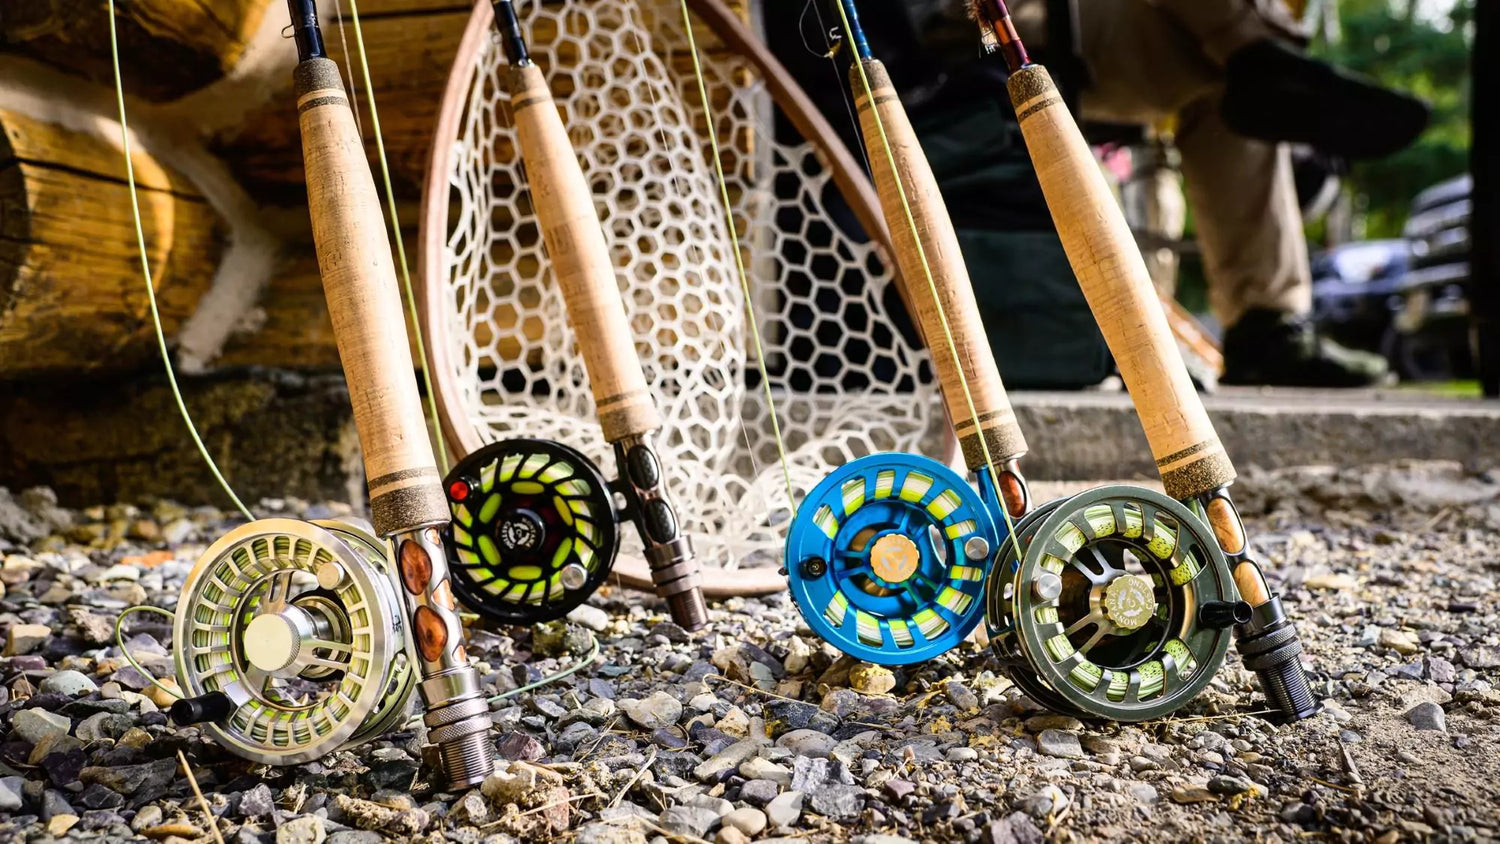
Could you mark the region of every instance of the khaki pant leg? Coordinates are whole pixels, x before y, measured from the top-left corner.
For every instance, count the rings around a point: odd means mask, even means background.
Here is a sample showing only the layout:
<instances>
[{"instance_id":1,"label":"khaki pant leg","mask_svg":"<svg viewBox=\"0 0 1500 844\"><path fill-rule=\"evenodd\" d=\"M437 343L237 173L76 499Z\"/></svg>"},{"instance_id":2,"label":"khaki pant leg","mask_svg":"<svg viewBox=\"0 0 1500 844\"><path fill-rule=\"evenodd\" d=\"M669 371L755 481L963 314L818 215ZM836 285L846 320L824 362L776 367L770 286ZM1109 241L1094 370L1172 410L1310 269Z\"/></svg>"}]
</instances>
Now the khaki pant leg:
<instances>
[{"instance_id":1,"label":"khaki pant leg","mask_svg":"<svg viewBox=\"0 0 1500 844\"><path fill-rule=\"evenodd\" d=\"M1239 48L1268 37L1296 37L1300 35L1300 25L1282 0L1146 0L1170 16L1191 33L1208 57L1221 66Z\"/></svg>"},{"instance_id":2,"label":"khaki pant leg","mask_svg":"<svg viewBox=\"0 0 1500 844\"><path fill-rule=\"evenodd\" d=\"M1231 132L1220 119L1217 95L1194 103L1182 112L1176 140L1204 259L1212 310L1224 326L1232 325L1247 309L1262 308L1299 314L1311 309L1311 274L1288 148L1283 144L1271 144L1244 138Z\"/></svg>"}]
</instances>

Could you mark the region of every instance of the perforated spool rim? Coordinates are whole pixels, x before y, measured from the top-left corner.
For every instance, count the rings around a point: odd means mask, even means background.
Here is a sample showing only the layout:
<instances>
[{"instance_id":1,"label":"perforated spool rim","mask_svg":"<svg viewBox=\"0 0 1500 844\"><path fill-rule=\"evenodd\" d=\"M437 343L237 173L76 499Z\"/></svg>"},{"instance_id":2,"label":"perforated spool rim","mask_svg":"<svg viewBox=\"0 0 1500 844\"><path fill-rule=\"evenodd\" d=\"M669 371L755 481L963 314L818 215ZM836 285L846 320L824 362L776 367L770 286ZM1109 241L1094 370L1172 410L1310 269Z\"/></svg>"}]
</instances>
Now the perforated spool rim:
<instances>
[{"instance_id":1,"label":"perforated spool rim","mask_svg":"<svg viewBox=\"0 0 1500 844\"><path fill-rule=\"evenodd\" d=\"M807 496L789 532L785 561L789 589L799 611L812 630L847 654L881 665L908 665L935 658L960 644L985 618L986 603L983 595L993 557L1005 538L977 490L950 468L929 458L902 453L868 455L848 463L826 476ZM947 628L921 644L908 648L877 647L858 638L857 620L851 625L846 615L859 607L860 595L853 601L846 600L852 589L845 578L834 582L833 552L849 526L857 523L868 510L902 500L900 494L910 473L917 472L932 478L932 486L916 501L905 501L907 508L920 511L929 520L916 529L925 535L928 524L950 525L973 519L974 530L946 540L948 572L961 567L980 569L979 577L956 588L971 601L963 612L957 612ZM859 505L834 516L838 522L832 538L817 522L820 509L831 502L843 502L845 484L858 477L877 478L885 471L893 472L891 493L879 499L866 481ZM942 519L926 511L924 506L947 490L956 492L959 502ZM989 543L989 554L981 561L969 561L963 555L965 542L976 535ZM837 626L825 616L830 600L841 595L846 599L844 625ZM815 577L804 577L800 565L814 555L828 563L828 573ZM938 605L935 598L919 609L897 617L909 628L917 625L911 620L923 610ZM882 625L882 639L890 629L888 618L868 613ZM947 587L960 581L951 579L941 584ZM856 629L853 638L847 635L850 629Z\"/></svg>"},{"instance_id":2,"label":"perforated spool rim","mask_svg":"<svg viewBox=\"0 0 1500 844\"><path fill-rule=\"evenodd\" d=\"M1046 538L1054 535L1088 507L1113 500L1145 501L1177 522L1180 531L1190 531L1193 544L1203 551L1202 571L1178 588L1209 589L1206 600L1233 601L1239 598L1227 563L1213 535L1212 529L1182 503L1152 489L1123 485L1098 487L1061 502L1036 529L1036 540L1028 546L1015 577L1015 589L1009 602L1011 615L1016 621L1016 643L1043 683L1071 705L1093 716L1125 721L1143 721L1167 715L1194 699L1221 669L1232 637L1231 629L1211 630L1191 619L1186 623L1197 630L1194 638L1211 638L1207 653L1193 652L1200 662L1190 680L1173 693L1130 704L1115 702L1116 710L1105 717L1089 707L1100 703L1087 693L1072 686L1051 660L1034 656L1045 648L1039 625L1022 619L1035 617L1023 614L1023 602L1029 603L1023 584L1036 574L1047 554Z\"/></svg>"},{"instance_id":3,"label":"perforated spool rim","mask_svg":"<svg viewBox=\"0 0 1500 844\"><path fill-rule=\"evenodd\" d=\"M444 260L450 200L447 176L453 164L453 139L457 137L473 74L492 27L493 11L488 0L477 0L459 45L440 108L423 191L419 245L420 282L417 296L423 328L429 338L426 348L443 435L457 455L468 455L487 443L471 423L464 386L453 377L454 362L448 345L436 339L446 335L443 289L446 279ZM749 34L748 29L719 0L687 0L696 17L756 68L775 102L816 149L837 186L893 274L898 292L905 298L905 291L889 256L894 254L875 193L867 176L835 132L773 56ZM775 594L785 588L785 582L772 565L764 568L704 569L704 592L711 597ZM621 555L613 574L626 585L649 590L653 585L646 561L633 555ZM957 449L949 428L944 430L945 459L951 460Z\"/></svg>"},{"instance_id":4,"label":"perforated spool rim","mask_svg":"<svg viewBox=\"0 0 1500 844\"><path fill-rule=\"evenodd\" d=\"M375 737L374 726L392 721L396 717L391 710L405 710L389 692L397 654L404 651L395 596L387 571L380 571L378 580L369 576L370 564L359 556L336 532L316 524L295 519L273 518L254 521L231 530L204 552L187 575L173 620L175 678L186 696L196 696L228 687L203 683L205 676L190 663L205 651L193 646L194 612L205 602L199 588L207 578L219 576L218 564L243 546L269 537L289 536L325 551L332 560L340 564L368 606L368 626L371 644L367 665L380 676L367 675L353 699L344 696L349 708L332 730L296 751L266 750L264 744L250 739L239 730L228 730L218 723L207 723L203 728L238 756L265 764L290 765L311 761L336 750ZM411 687L410 681L396 688L402 704ZM355 534L353 525L343 529Z\"/></svg>"}]
</instances>

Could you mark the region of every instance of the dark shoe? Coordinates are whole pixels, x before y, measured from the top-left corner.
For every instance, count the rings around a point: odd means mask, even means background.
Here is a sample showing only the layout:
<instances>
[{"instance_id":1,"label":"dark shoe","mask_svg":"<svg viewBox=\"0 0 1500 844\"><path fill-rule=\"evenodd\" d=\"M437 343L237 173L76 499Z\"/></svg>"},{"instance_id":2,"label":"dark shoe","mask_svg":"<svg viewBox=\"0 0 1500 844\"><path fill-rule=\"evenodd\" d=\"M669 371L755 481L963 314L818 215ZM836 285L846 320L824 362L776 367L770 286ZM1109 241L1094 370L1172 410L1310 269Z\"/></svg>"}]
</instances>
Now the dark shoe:
<instances>
[{"instance_id":1,"label":"dark shoe","mask_svg":"<svg viewBox=\"0 0 1500 844\"><path fill-rule=\"evenodd\" d=\"M1220 380L1222 384L1309 387L1367 387L1382 383L1388 376L1388 365L1381 356L1347 348L1318 335L1307 318L1266 309L1250 310L1225 332L1223 340L1224 374Z\"/></svg>"},{"instance_id":2,"label":"dark shoe","mask_svg":"<svg viewBox=\"0 0 1500 844\"><path fill-rule=\"evenodd\" d=\"M1428 125L1430 107L1417 98L1382 87L1373 80L1311 58L1276 40L1264 39L1239 49L1226 62L1226 86L1220 112L1229 128L1241 136L1273 142L1305 143L1325 153L1353 160L1383 158L1411 144Z\"/></svg>"}]
</instances>

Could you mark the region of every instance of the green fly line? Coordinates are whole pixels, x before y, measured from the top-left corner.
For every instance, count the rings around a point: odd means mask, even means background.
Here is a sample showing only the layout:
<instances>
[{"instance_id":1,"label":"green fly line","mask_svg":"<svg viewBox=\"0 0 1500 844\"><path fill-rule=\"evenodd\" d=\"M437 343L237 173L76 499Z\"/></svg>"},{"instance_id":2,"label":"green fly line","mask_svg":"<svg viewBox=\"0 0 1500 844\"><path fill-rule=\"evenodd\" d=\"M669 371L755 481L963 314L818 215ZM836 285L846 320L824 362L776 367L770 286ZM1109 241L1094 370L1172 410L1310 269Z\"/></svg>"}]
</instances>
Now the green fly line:
<instances>
[{"instance_id":1,"label":"green fly line","mask_svg":"<svg viewBox=\"0 0 1500 844\"><path fill-rule=\"evenodd\" d=\"M115 17L115 0L108 0L108 17L112 64L127 182L140 261L155 335L168 381L178 410L197 449L217 482L243 516L253 522L254 516L234 491L205 445L188 409L176 377L159 312L154 283L150 266L131 153L130 135L127 119Z\"/></svg>"},{"instance_id":2,"label":"green fly line","mask_svg":"<svg viewBox=\"0 0 1500 844\"><path fill-rule=\"evenodd\" d=\"M770 419L788 496L788 505L794 518L797 513L790 467L774 399L751 290L740 247L732 202L723 166L704 75L695 39L687 0L680 0L680 8L698 90L707 121L711 156L725 213L725 217L742 293L745 299L750 331L756 355L756 361L769 410Z\"/></svg>"},{"instance_id":3,"label":"green fly line","mask_svg":"<svg viewBox=\"0 0 1500 844\"><path fill-rule=\"evenodd\" d=\"M934 305L939 318L947 349L954 362L965 401L975 427L984 460L984 465L998 496L1000 487L987 441L982 429L980 419L936 284L935 280L894 155L883 121L875 105L872 87L862 61L856 54L853 62L864 90L882 147L896 185L906 223L912 235ZM1023 555L1011 515L1002 496L1000 510L1018 558ZM837 2L846 42L852 29L848 14L842 2Z\"/></svg>"}]
</instances>

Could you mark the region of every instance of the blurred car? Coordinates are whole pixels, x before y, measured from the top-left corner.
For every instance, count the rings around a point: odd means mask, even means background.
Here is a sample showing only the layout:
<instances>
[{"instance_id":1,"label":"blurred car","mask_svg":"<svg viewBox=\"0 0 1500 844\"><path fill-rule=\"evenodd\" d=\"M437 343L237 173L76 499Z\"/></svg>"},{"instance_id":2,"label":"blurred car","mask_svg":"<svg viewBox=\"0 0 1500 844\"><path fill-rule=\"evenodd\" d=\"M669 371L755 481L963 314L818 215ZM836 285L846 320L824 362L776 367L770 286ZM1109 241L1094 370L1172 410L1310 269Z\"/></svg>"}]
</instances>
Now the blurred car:
<instances>
[{"instance_id":1,"label":"blurred car","mask_svg":"<svg viewBox=\"0 0 1500 844\"><path fill-rule=\"evenodd\" d=\"M1418 380L1473 377L1474 369L1468 302L1465 290L1469 277L1470 224L1472 180L1468 174L1432 186L1417 196L1403 233L1410 246L1410 264L1394 312L1394 318L1380 348L1403 378Z\"/></svg>"},{"instance_id":2,"label":"blurred car","mask_svg":"<svg viewBox=\"0 0 1500 844\"><path fill-rule=\"evenodd\" d=\"M1416 197L1401 239L1354 242L1320 252L1312 258L1314 318L1322 331L1345 345L1381 352L1403 380L1435 380L1472 377L1473 366L1465 289L1469 273L1468 258L1471 179L1466 175L1434 185Z\"/></svg>"},{"instance_id":3,"label":"blurred car","mask_svg":"<svg viewBox=\"0 0 1500 844\"><path fill-rule=\"evenodd\" d=\"M1313 280L1313 316L1320 330L1345 346L1378 351L1393 322L1409 264L1409 244L1403 238L1348 243L1314 254L1311 265Z\"/></svg>"}]
</instances>

